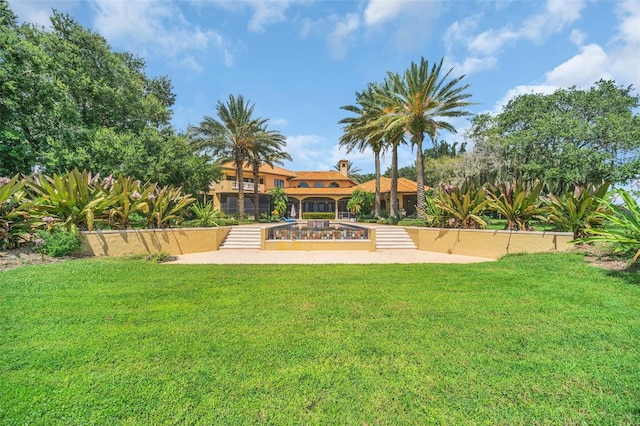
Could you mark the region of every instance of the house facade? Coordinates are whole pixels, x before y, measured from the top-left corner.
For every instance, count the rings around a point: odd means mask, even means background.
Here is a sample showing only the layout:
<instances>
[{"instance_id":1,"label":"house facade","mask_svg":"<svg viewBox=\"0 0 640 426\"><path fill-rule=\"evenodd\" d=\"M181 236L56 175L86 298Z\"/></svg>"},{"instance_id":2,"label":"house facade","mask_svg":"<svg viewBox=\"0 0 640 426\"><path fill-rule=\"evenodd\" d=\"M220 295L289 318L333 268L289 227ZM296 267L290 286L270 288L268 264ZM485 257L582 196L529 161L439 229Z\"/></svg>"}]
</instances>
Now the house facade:
<instances>
[{"instance_id":1,"label":"house facade","mask_svg":"<svg viewBox=\"0 0 640 426\"><path fill-rule=\"evenodd\" d=\"M272 208L269 190L275 187L283 188L288 198L286 217L298 219L308 212L332 212L336 220L351 218L346 206L352 192L357 189L375 192L375 180L359 184L349 177L347 171L347 160L340 160L339 165L340 171L291 171L276 166L262 165L259 170L259 213L271 214ZM213 183L210 187L209 195L213 198L214 207L230 215L238 213L238 190L233 162L222 164L224 177L221 181ZM398 201L400 209L410 215L415 212L416 182L401 178L398 183ZM253 202L254 194L253 174L250 167L245 166L243 173L243 183L246 215L253 215L256 207ZM381 177L382 208L387 209L389 205L390 179Z\"/></svg>"}]
</instances>

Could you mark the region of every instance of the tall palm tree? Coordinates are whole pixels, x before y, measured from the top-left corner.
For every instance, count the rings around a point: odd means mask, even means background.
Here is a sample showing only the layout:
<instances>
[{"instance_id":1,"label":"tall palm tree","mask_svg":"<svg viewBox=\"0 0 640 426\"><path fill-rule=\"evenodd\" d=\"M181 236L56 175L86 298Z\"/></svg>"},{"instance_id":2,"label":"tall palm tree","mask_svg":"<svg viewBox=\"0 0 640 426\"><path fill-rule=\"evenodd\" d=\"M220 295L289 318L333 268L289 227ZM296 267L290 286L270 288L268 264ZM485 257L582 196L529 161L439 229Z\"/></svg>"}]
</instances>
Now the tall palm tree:
<instances>
[{"instance_id":1,"label":"tall palm tree","mask_svg":"<svg viewBox=\"0 0 640 426\"><path fill-rule=\"evenodd\" d=\"M267 130L266 124L257 136L253 144L248 151L247 162L251 165L254 185L254 191L253 195L254 201L254 221L259 221L259 170L261 165L265 163L273 167L274 164L282 164L282 160L292 160L291 156L282 149L286 144L285 137L277 131Z\"/></svg>"},{"instance_id":2,"label":"tall palm tree","mask_svg":"<svg viewBox=\"0 0 640 426\"><path fill-rule=\"evenodd\" d=\"M232 161L235 167L236 175L236 182L238 189L238 209L240 220L244 219L245 213L244 201L243 168L248 153L258 137L263 133L263 127L267 120L253 117L254 106L241 95L237 97L230 95L226 103L218 102L216 108L218 120L206 115L199 126L192 129L192 133L202 148L211 150L213 156L224 161Z\"/></svg>"},{"instance_id":3,"label":"tall palm tree","mask_svg":"<svg viewBox=\"0 0 640 426\"><path fill-rule=\"evenodd\" d=\"M385 118L387 131L401 130L410 137L411 143L416 147L417 199L417 207L418 217L424 217L425 207L424 182L423 144L425 132L435 142L439 130L443 129L455 133L456 129L450 122L442 120L471 114L464 108L473 104L467 100L471 95L465 91L470 85L458 85L465 75L449 79L452 69L442 75L443 57L439 63L434 63L430 69L428 61L422 58L419 64L412 62L409 68L402 74L388 72L387 80L391 89L385 92L386 97L383 101L387 114Z\"/></svg>"},{"instance_id":4,"label":"tall palm tree","mask_svg":"<svg viewBox=\"0 0 640 426\"><path fill-rule=\"evenodd\" d=\"M384 136L383 132L372 127L372 123L382 114L382 107L376 102L374 94L375 88L375 84L369 84L368 88L362 92L356 92L356 105L352 105L342 106L341 109L354 113L356 117L348 117L339 121L339 124L344 124L344 132L339 141L340 146L346 148L348 153L356 149L362 152L369 148L373 151L374 155L375 169L375 195L374 214L376 218L381 218L380 169L380 157L384 146L383 141Z\"/></svg>"}]
</instances>

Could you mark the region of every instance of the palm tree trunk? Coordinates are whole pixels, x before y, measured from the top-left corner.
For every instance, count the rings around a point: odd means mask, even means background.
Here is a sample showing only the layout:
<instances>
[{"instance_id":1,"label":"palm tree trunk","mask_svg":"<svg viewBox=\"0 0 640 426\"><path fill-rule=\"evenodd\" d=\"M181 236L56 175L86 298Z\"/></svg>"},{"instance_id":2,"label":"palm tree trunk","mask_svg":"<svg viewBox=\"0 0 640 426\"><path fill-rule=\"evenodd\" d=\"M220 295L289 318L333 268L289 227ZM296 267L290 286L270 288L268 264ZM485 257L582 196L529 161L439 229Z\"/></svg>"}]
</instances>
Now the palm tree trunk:
<instances>
[{"instance_id":1,"label":"palm tree trunk","mask_svg":"<svg viewBox=\"0 0 640 426\"><path fill-rule=\"evenodd\" d=\"M374 217L378 219L382 217L381 210L381 197L380 178L381 174L380 165L380 151L374 151L375 165L375 196L374 213Z\"/></svg>"},{"instance_id":2,"label":"palm tree trunk","mask_svg":"<svg viewBox=\"0 0 640 426\"><path fill-rule=\"evenodd\" d=\"M254 185L253 184L254 190L254 221L257 222L259 221L259 172L260 162L256 163L255 160L252 164L252 168Z\"/></svg>"},{"instance_id":3,"label":"palm tree trunk","mask_svg":"<svg viewBox=\"0 0 640 426\"><path fill-rule=\"evenodd\" d=\"M238 208L239 220L243 220L245 215L244 197L243 174L243 159L235 158L236 168L236 181L238 189Z\"/></svg>"},{"instance_id":4,"label":"palm tree trunk","mask_svg":"<svg viewBox=\"0 0 640 426\"><path fill-rule=\"evenodd\" d=\"M416 197L417 219L424 219L426 206L424 188L424 166L423 143L424 133L419 132L414 135L414 141L417 149L416 162L416 174L417 172L416 181L417 184Z\"/></svg>"},{"instance_id":5,"label":"palm tree trunk","mask_svg":"<svg viewBox=\"0 0 640 426\"><path fill-rule=\"evenodd\" d=\"M390 217L393 219L398 219L397 189L398 179L398 143L394 143L392 147L391 179L390 200Z\"/></svg>"}]
</instances>

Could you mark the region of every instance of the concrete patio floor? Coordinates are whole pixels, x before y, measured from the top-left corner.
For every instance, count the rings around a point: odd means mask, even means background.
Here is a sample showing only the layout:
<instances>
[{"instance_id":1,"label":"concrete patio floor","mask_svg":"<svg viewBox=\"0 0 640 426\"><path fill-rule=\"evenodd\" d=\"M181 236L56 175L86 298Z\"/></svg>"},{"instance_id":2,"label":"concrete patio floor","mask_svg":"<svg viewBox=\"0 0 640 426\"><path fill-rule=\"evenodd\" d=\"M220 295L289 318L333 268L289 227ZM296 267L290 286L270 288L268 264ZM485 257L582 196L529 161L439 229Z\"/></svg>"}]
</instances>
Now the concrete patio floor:
<instances>
[{"instance_id":1,"label":"concrete patio floor","mask_svg":"<svg viewBox=\"0 0 640 426\"><path fill-rule=\"evenodd\" d=\"M412 249L395 249L371 251L357 250L322 250L314 251L292 250L286 251L247 249L230 249L182 255L177 256L177 260L166 263L181 264L370 264L381 263L394 264L427 263L455 263L459 264L495 261L495 259L433 252L423 251Z\"/></svg>"}]
</instances>

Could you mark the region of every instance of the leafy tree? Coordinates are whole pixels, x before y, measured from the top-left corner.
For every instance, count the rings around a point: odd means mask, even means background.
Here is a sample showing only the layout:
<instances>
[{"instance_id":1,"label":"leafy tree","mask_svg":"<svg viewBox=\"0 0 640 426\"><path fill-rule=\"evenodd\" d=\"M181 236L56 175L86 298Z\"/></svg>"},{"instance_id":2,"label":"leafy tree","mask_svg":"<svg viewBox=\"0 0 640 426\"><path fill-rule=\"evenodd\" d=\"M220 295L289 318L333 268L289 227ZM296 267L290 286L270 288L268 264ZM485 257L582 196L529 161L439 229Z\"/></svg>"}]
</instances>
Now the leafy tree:
<instances>
[{"instance_id":1,"label":"leafy tree","mask_svg":"<svg viewBox=\"0 0 640 426\"><path fill-rule=\"evenodd\" d=\"M279 187L274 187L269 190L269 194L271 195L274 208L272 212L273 215L281 217L285 214L286 211L288 198L283 188Z\"/></svg>"},{"instance_id":2,"label":"leafy tree","mask_svg":"<svg viewBox=\"0 0 640 426\"><path fill-rule=\"evenodd\" d=\"M419 63L412 62L410 66L403 74L393 73L388 73L389 90L384 92L385 97L382 101L385 113L385 127L387 131L400 130L410 136L411 142L417 149L416 160L417 204L418 217L424 220L423 213L425 209L423 148L423 143L425 132L435 142L438 132L442 129L453 132L457 129L447 119L470 114L464 108L472 104L466 100L472 95L466 92L468 85L458 85L465 76L449 79L452 69L443 74L442 69L444 58L430 67L428 62L423 57Z\"/></svg>"},{"instance_id":3,"label":"leafy tree","mask_svg":"<svg viewBox=\"0 0 640 426\"><path fill-rule=\"evenodd\" d=\"M508 102L498 115L483 114L475 117L466 138L475 145L472 155L477 161L462 166L486 181L514 177L530 181L540 179L546 182L549 191L558 193L570 190L574 185L595 184L604 181L626 183L640 177L640 117L637 113L640 102L640 96L633 94L633 86L624 87L618 86L612 81L601 80L588 90L575 88L560 89L549 95L537 94L527 94L518 96Z\"/></svg>"}]
</instances>

